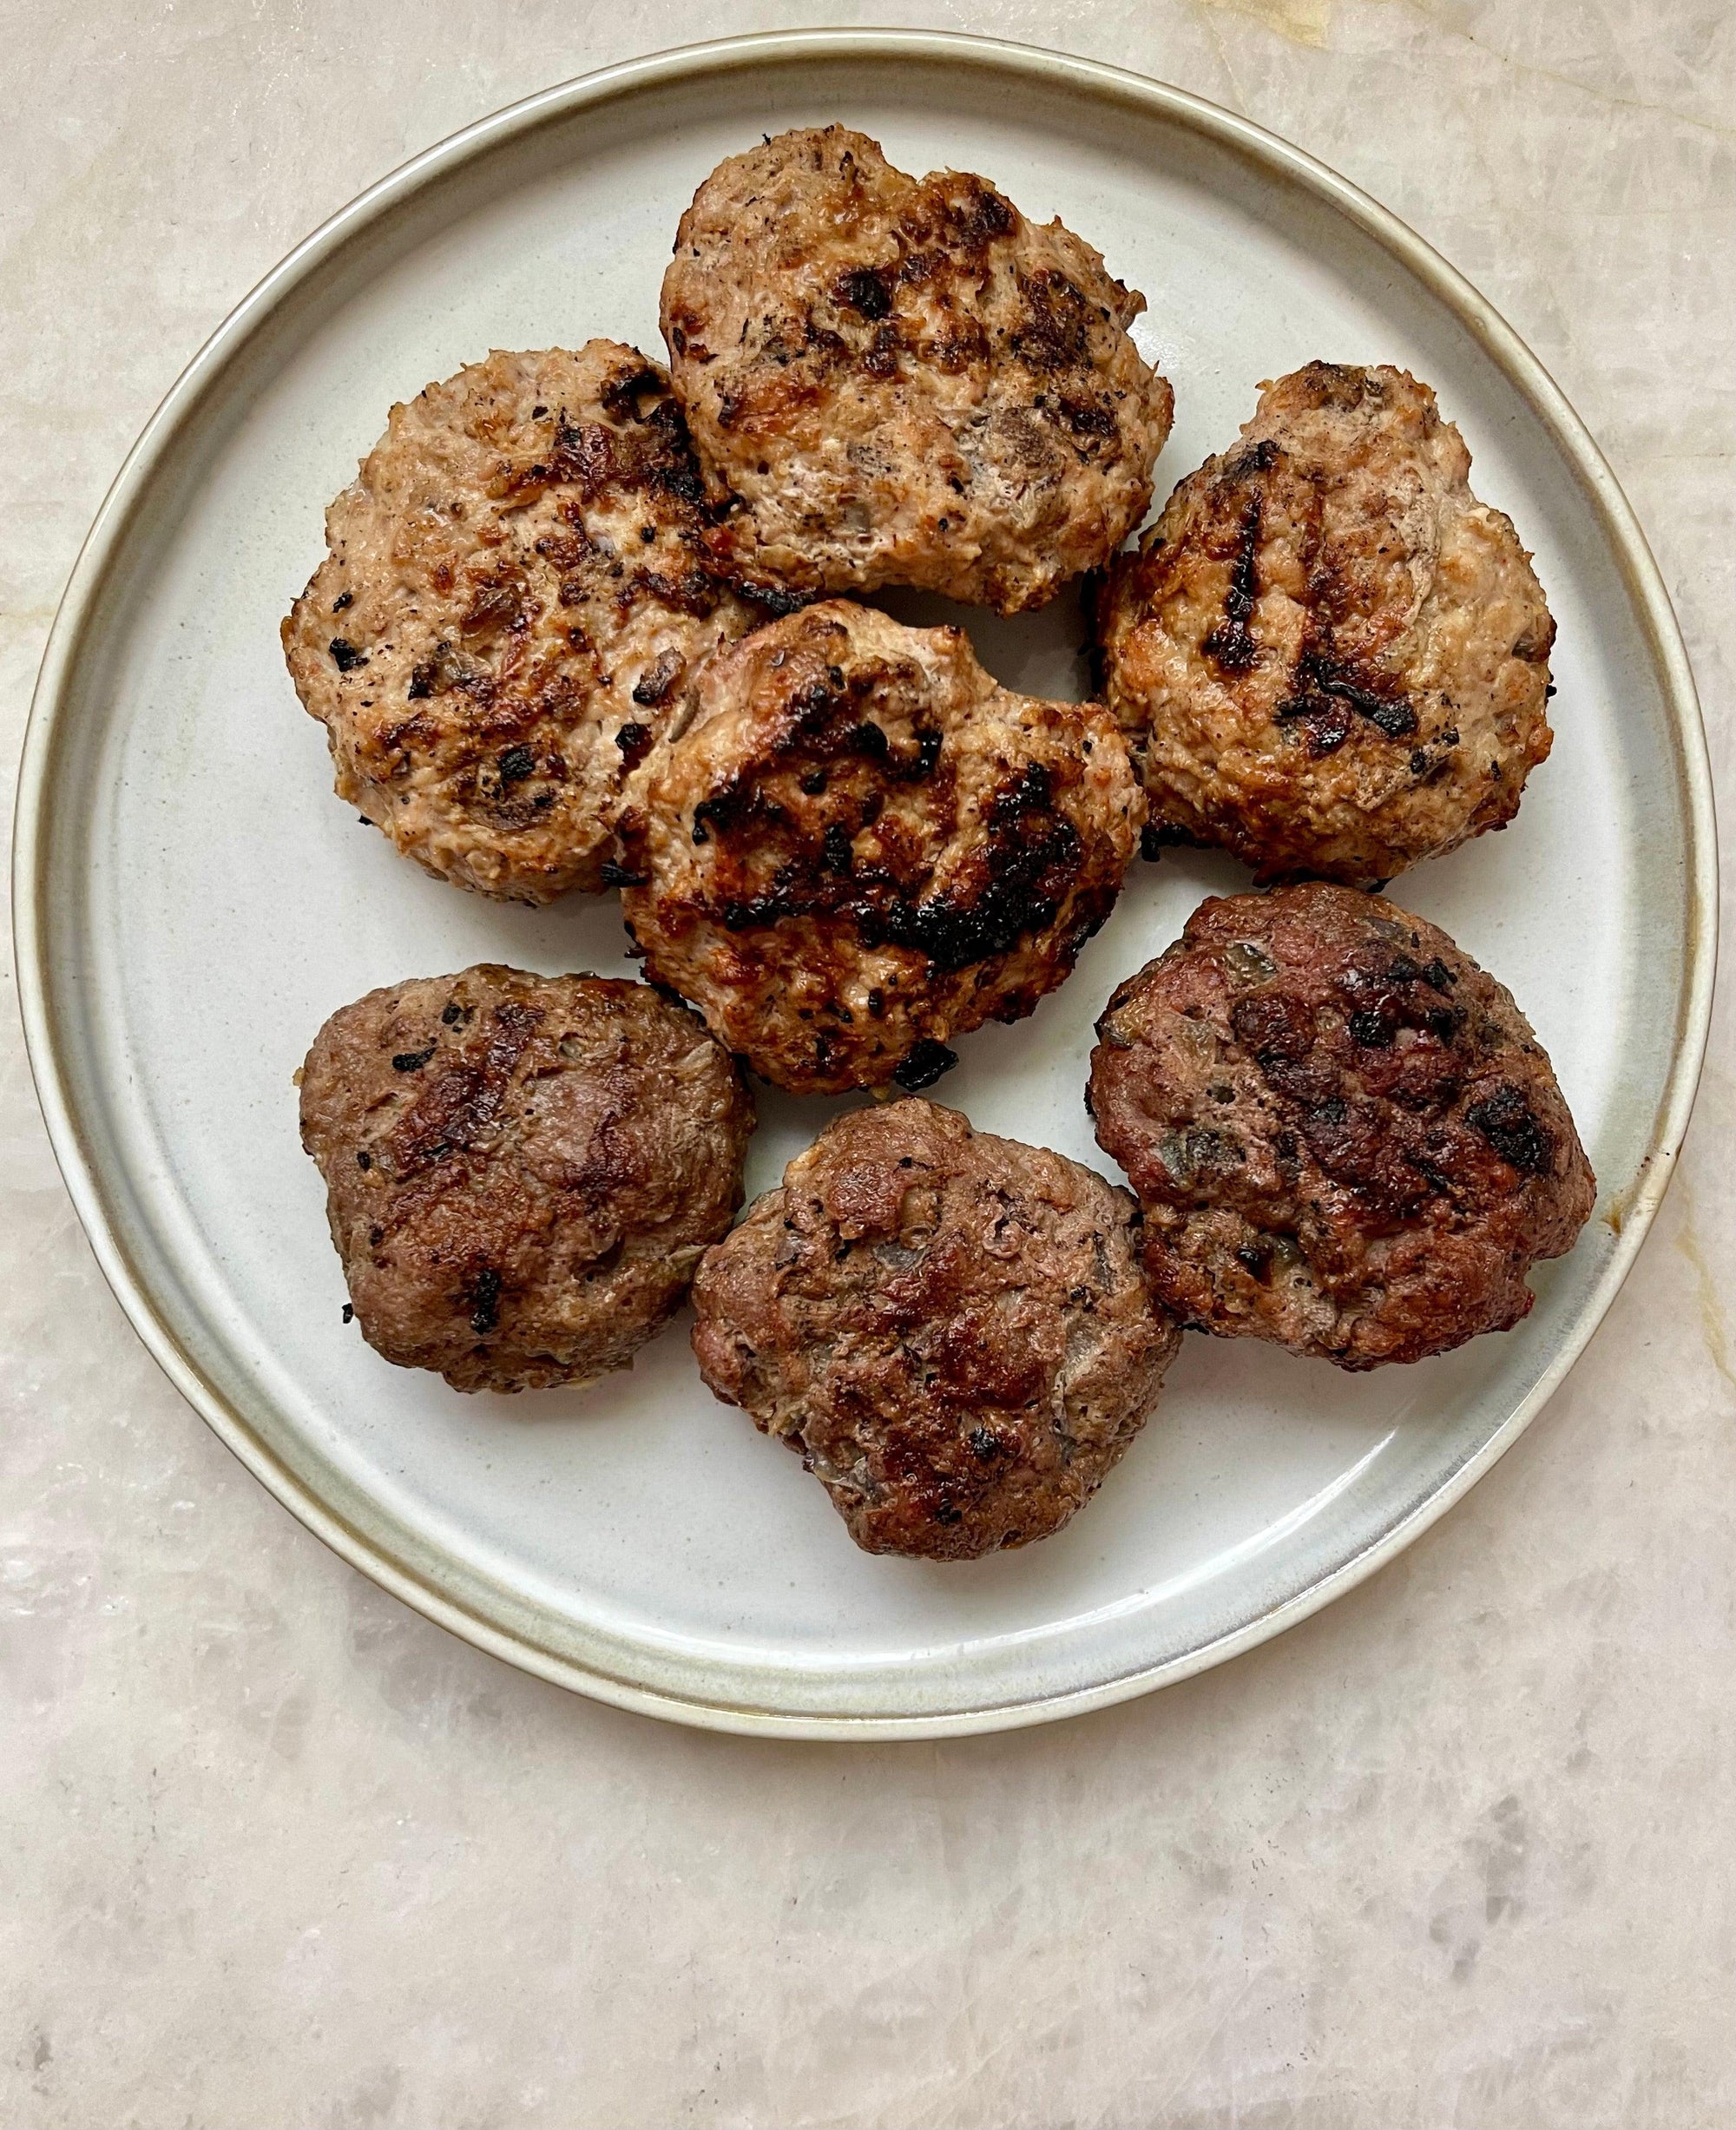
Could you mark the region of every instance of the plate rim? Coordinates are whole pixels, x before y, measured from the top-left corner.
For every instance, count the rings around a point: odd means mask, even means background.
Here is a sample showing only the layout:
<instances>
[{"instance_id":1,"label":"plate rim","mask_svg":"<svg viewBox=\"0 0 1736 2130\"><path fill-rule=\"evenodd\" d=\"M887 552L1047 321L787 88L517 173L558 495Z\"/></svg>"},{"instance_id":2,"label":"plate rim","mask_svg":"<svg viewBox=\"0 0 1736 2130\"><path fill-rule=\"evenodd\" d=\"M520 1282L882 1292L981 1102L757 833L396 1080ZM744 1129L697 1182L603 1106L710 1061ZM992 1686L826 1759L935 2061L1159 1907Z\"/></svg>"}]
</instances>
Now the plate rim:
<instances>
[{"instance_id":1,"label":"plate rim","mask_svg":"<svg viewBox=\"0 0 1736 2130\"><path fill-rule=\"evenodd\" d=\"M449 1632L529 1673L620 1708L720 1731L783 1739L888 1740L978 1733L1050 1721L1124 1701L1204 1671L1279 1634L1368 1578L1452 1508L1516 1442L1583 1353L1629 1272L1673 1175L1697 1088L1709 1029L1717 943L1718 865L1713 786L1700 704L1680 626L1643 531L1597 444L1535 355L1465 277L1390 210L1302 148L1191 92L1107 63L1016 43L949 31L843 28L775 30L688 44L616 63L544 89L464 127L375 181L302 240L242 298L186 365L126 456L81 547L49 634L25 730L15 804L11 894L19 1003L32 1078L62 1177L105 1279L153 1359L221 1441L295 1517L350 1565ZM803 1713L689 1696L601 1670L544 1648L465 1604L327 1504L283 1462L185 1351L111 1219L98 1168L69 1093L47 961L44 916L49 818L57 736L70 718L69 682L132 515L224 372L287 297L352 240L430 183L543 128L648 89L719 75L834 61L963 68L1072 91L1184 127L1322 200L1397 259L1450 311L1521 393L1584 489L1632 598L1668 714L1686 828L1686 968L1669 1074L1616 1244L1562 1344L1508 1420L1440 1486L1357 1554L1253 1621L1177 1657L1085 1687L935 1713L895 1716Z\"/></svg>"}]
</instances>

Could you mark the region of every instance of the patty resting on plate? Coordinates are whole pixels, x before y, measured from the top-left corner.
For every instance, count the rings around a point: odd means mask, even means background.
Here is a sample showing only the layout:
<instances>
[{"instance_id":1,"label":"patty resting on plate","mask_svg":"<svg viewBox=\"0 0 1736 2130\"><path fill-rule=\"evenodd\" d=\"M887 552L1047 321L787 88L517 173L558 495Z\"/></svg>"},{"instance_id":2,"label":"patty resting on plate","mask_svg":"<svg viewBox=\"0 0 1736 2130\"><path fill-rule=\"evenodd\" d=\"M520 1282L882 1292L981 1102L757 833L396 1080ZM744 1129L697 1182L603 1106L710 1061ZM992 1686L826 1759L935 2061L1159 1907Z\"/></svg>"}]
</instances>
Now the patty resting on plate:
<instances>
[{"instance_id":1,"label":"patty resting on plate","mask_svg":"<svg viewBox=\"0 0 1736 2130\"><path fill-rule=\"evenodd\" d=\"M327 729L339 793L431 872L489 895L536 904L609 881L615 813L624 779L654 741L693 663L756 619L707 569L699 540L709 517L682 419L662 371L630 347L595 339L580 352L496 352L392 410L386 433L326 515L329 554L282 626L285 652L302 703Z\"/></svg>"},{"instance_id":2,"label":"patty resting on plate","mask_svg":"<svg viewBox=\"0 0 1736 2130\"><path fill-rule=\"evenodd\" d=\"M1220 1334L1255 1336L1353 1370L1423 1358L1516 1324L1530 1311L1529 1266L1568 1252L1592 1208L1596 1184L1547 1056L1509 994L1437 929L1381 898L1315 883L1204 902L1179 941L1116 990L1099 1022L1088 1097L1101 1145L1126 1171L1145 1209L1144 1264L1157 1296L1187 1323Z\"/></svg>"},{"instance_id":3,"label":"patty resting on plate","mask_svg":"<svg viewBox=\"0 0 1736 2130\"><path fill-rule=\"evenodd\" d=\"M953 1062L948 1040L990 1019L1016 1021L1067 976L1082 945L1109 914L1138 836L1145 805L1119 733L1100 705L1051 703L1015 694L992 680L957 629L915 630L852 602L832 601L773 622L701 667L669 744L641 772L621 824L625 915L652 979L692 1000L718 1037L767 1080L796 1092L830 1093L897 1080L908 1089L929 1083Z\"/></svg>"},{"instance_id":4,"label":"patty resting on plate","mask_svg":"<svg viewBox=\"0 0 1736 2130\"><path fill-rule=\"evenodd\" d=\"M1098 252L1056 222L1036 226L981 177L944 171L918 181L894 168L865 135L837 126L786 133L718 166L682 217L661 297L673 379L722 519L710 539L721 569L758 592L806 596L908 584L1010 613L1046 603L1068 579L1103 564L1148 507L1153 465L1172 424L1173 392L1127 334L1145 300L1109 275Z\"/></svg>"},{"instance_id":5,"label":"patty resting on plate","mask_svg":"<svg viewBox=\"0 0 1736 2130\"><path fill-rule=\"evenodd\" d=\"M694 1288L695 1351L707 1384L803 1456L865 1550L947 1559L971 1558L1054 1533L1088 1499L1146 1420L1180 1338L1173 1321L1153 1304L1138 1269L1137 1208L1129 1194L1062 1155L974 1131L963 1116L921 1099L908 1099L841 1115L786 1170L782 1186L758 1199L729 1238L707 1252Z\"/></svg>"},{"instance_id":6,"label":"patty resting on plate","mask_svg":"<svg viewBox=\"0 0 1736 2130\"><path fill-rule=\"evenodd\" d=\"M327 1183L329 1222L362 1334L389 1362L438 1371L455 1389L510 1390L581 1383L623 1366L681 1303L704 1247L724 1233L741 1200L741 1172L754 1108L734 1065L692 1014L638 983L584 975L549 978L487 964L376 990L332 1016L316 1038L300 1075L301 1138Z\"/></svg>"},{"instance_id":7,"label":"patty resting on plate","mask_svg":"<svg viewBox=\"0 0 1736 2130\"><path fill-rule=\"evenodd\" d=\"M1528 774L1552 745L1546 712L1555 627L1529 556L1509 519L1471 494L1469 451L1428 387L1401 371L1314 363L1266 387L1238 444L1183 481L1137 550L1116 558L1099 593L1097 621L1107 699L1128 735L1151 801L1149 836L1224 846L1269 879L1298 873L1376 884L1513 818Z\"/></svg>"}]
</instances>

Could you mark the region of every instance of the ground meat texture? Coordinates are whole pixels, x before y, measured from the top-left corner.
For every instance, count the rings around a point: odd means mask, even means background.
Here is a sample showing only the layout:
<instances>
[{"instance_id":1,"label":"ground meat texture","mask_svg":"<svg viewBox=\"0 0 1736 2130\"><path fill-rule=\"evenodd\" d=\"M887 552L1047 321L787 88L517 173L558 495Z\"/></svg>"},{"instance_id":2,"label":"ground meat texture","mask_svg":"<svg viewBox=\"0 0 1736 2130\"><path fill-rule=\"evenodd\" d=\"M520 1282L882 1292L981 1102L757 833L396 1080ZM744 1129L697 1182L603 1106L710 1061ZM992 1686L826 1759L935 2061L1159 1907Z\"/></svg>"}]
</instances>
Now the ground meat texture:
<instances>
[{"instance_id":1,"label":"ground meat texture","mask_svg":"<svg viewBox=\"0 0 1736 2130\"><path fill-rule=\"evenodd\" d=\"M753 615L707 568L700 540L709 516L683 423L663 372L630 348L598 339L578 352L496 353L392 411L385 435L326 515L329 555L282 626L284 649L303 705L326 726L339 794L431 872L492 896L536 904L609 884L615 816L624 779L666 723L686 674L709 649L743 633Z\"/></svg>"},{"instance_id":2,"label":"ground meat texture","mask_svg":"<svg viewBox=\"0 0 1736 2130\"><path fill-rule=\"evenodd\" d=\"M707 1252L694 1289L695 1352L707 1385L803 1456L865 1550L952 1560L1022 1544L1058 1530L1093 1494L1149 1414L1180 1335L1139 1276L1136 1206L1129 1194L1059 1154L974 1132L963 1116L921 1099L909 1099L841 1116L786 1171L782 1187L761 1196L728 1239Z\"/></svg>"},{"instance_id":3,"label":"ground meat texture","mask_svg":"<svg viewBox=\"0 0 1736 2130\"><path fill-rule=\"evenodd\" d=\"M317 1036L301 1074L301 1138L327 1182L329 1221L362 1334L390 1362L438 1371L455 1389L509 1390L582 1383L623 1366L681 1303L704 1247L724 1233L741 1200L741 1169L754 1111L736 1068L691 1013L637 983L585 976L545 978L493 964L378 989L333 1015Z\"/></svg>"},{"instance_id":4,"label":"ground meat texture","mask_svg":"<svg viewBox=\"0 0 1736 2130\"><path fill-rule=\"evenodd\" d=\"M953 1062L949 1041L990 1019L1018 1020L1067 976L1080 948L1111 911L1143 818L1143 799L1118 732L1100 706L1048 703L1010 694L990 678L957 629L907 629L873 609L825 602L769 625L708 662L696 679L684 726L647 772L621 825L624 862L638 882L623 893L623 910L651 978L691 999L722 1042L770 1081L798 1092L831 1093L898 1080L909 1090L928 1083Z\"/></svg>"},{"instance_id":5,"label":"ground meat texture","mask_svg":"<svg viewBox=\"0 0 1736 2130\"><path fill-rule=\"evenodd\" d=\"M1305 872L1354 884L1376 884L1513 818L1527 776L1552 745L1545 709L1555 628L1529 556L1509 519L1471 495L1469 451L1428 388L1402 371L1315 363L1266 388L1238 444L1182 482L1137 552L1117 557L1101 590L1096 615L1107 694L1141 764L1155 827L1184 840L1225 846L1268 879Z\"/></svg>"},{"instance_id":6,"label":"ground meat texture","mask_svg":"<svg viewBox=\"0 0 1736 2130\"><path fill-rule=\"evenodd\" d=\"M785 134L719 166L682 218L661 300L672 373L722 520L711 542L720 567L740 582L800 597L911 584L1009 613L1046 603L1069 579L1104 563L1148 508L1152 467L1172 425L1173 391L1141 358L1126 329L1146 304L1108 273L1099 253L1058 223L1036 227L982 178L947 171L917 181L890 167L871 139L837 126Z\"/></svg>"},{"instance_id":7,"label":"ground meat texture","mask_svg":"<svg viewBox=\"0 0 1736 2130\"><path fill-rule=\"evenodd\" d=\"M1204 902L1176 943L1115 991L1099 1024L1088 1096L1101 1146L1124 1167L1145 1208L1144 1261L1156 1294L1187 1322L1219 1334L1255 1336L1351 1369L1421 1358L1517 1323L1533 1306L1525 1276L1534 1261L1566 1253L1593 1206L1595 1183L1549 1060L1509 993L1438 930L1381 898L1319 882Z\"/></svg>"}]
</instances>

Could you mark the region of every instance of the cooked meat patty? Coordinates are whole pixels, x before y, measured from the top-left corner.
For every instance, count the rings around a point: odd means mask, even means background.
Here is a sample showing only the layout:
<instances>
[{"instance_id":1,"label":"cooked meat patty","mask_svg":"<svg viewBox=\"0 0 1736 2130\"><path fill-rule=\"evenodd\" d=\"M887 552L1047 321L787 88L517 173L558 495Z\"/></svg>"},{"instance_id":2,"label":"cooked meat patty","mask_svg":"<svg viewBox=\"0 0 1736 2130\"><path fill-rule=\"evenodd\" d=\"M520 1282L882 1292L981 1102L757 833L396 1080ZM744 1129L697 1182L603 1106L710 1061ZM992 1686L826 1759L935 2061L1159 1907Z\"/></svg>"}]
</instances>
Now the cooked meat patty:
<instances>
[{"instance_id":1,"label":"cooked meat patty","mask_svg":"<svg viewBox=\"0 0 1736 2130\"><path fill-rule=\"evenodd\" d=\"M304 706L326 726L339 793L431 872L493 896L535 904L608 883L615 814L624 776L654 742L693 663L749 626L752 613L707 571L699 542L707 516L683 422L661 370L621 344L596 339L579 352L496 353L392 410L386 433L326 516L329 555L282 626L286 657Z\"/></svg>"},{"instance_id":2,"label":"cooked meat patty","mask_svg":"<svg viewBox=\"0 0 1736 2130\"><path fill-rule=\"evenodd\" d=\"M1099 1024L1088 1095L1101 1145L1125 1168L1145 1208L1144 1262L1157 1296L1187 1322L1220 1334L1255 1336L1353 1370L1421 1358L1516 1323L1532 1308L1529 1267L1568 1251L1594 1203L1595 1180L1546 1055L1508 992L1435 927L1379 898L1318 883L1204 902L1176 943L1115 991Z\"/></svg>"},{"instance_id":3,"label":"cooked meat patty","mask_svg":"<svg viewBox=\"0 0 1736 2130\"><path fill-rule=\"evenodd\" d=\"M694 1016L641 984L588 976L547 978L486 963L450 976L416 980L375 991L331 1016L314 1042L301 1074L301 1138L328 1184L328 1217L362 1334L389 1362L439 1371L456 1389L511 1390L585 1382L624 1365L680 1304L704 1246L725 1233L741 1199L741 1170L754 1110L736 1068Z\"/></svg>"},{"instance_id":4,"label":"cooked meat patty","mask_svg":"<svg viewBox=\"0 0 1736 2130\"><path fill-rule=\"evenodd\" d=\"M1119 733L1101 706L1049 703L1013 694L990 678L957 629L908 629L878 612L838 601L813 606L760 630L700 668L677 738L647 771L621 822L623 863L641 881L623 894L623 911L653 979L693 1000L719 1038L772 1082L798 1092L833 1093L898 1078L907 1089L927 1084L954 1061L946 1042L990 1019L1018 1020L1060 983L1113 905L1143 816L1143 800Z\"/></svg>"},{"instance_id":5,"label":"cooked meat patty","mask_svg":"<svg viewBox=\"0 0 1736 2130\"><path fill-rule=\"evenodd\" d=\"M1088 1499L1144 1422L1180 1339L1174 1324L1153 1305L1138 1271L1136 1207L1130 1195L1062 1155L974 1132L964 1117L925 1101L906 1100L840 1116L786 1170L783 1186L759 1198L729 1238L707 1252L694 1286L694 1349L707 1384L803 1456L866 1551L968 1559L1052 1534Z\"/></svg>"},{"instance_id":6,"label":"cooked meat patty","mask_svg":"<svg viewBox=\"0 0 1736 2130\"><path fill-rule=\"evenodd\" d=\"M730 512L710 538L720 568L748 586L804 596L910 584L1009 613L1046 603L1067 580L1105 562L1149 505L1152 466L1171 428L1173 391L1143 361L1125 330L1146 303L1108 273L1098 252L1056 222L1038 227L981 178L946 171L918 181L890 167L874 141L836 126L788 133L720 164L683 215L661 295L673 378L716 503Z\"/></svg>"},{"instance_id":7,"label":"cooked meat patty","mask_svg":"<svg viewBox=\"0 0 1736 2130\"><path fill-rule=\"evenodd\" d=\"M1513 818L1529 772L1549 754L1549 657L1555 630L1539 584L1509 520L1471 495L1469 451L1428 388L1402 371L1315 363L1266 388L1238 445L1183 481L1137 552L1116 558L1101 593L1098 618L1108 698L1134 746L1151 801L1151 837L1223 845L1269 879L1305 871L1351 883L1378 883Z\"/></svg>"}]
</instances>

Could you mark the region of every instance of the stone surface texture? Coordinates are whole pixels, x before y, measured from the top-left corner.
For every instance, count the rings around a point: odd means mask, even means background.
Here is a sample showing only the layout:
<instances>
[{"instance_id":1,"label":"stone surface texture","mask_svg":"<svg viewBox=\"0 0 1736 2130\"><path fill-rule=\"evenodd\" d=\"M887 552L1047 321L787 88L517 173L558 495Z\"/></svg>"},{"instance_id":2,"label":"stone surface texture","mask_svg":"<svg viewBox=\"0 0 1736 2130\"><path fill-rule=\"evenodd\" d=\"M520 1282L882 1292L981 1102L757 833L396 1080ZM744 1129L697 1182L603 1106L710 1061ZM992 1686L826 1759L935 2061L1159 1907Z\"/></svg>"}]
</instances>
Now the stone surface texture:
<instances>
[{"instance_id":1,"label":"stone surface texture","mask_svg":"<svg viewBox=\"0 0 1736 2130\"><path fill-rule=\"evenodd\" d=\"M328 1553L253 1482L159 1376L104 1288L56 1177L9 1004L0 1033L0 2120L10 2126L956 2126L961 2130L1140 2126L1720 2126L1736 2120L1736 1564L1735 987L1726 987L1686 1163L1626 1291L1566 1387L1493 1475L1395 1565L1276 1644L1156 1697L1047 1730L929 1745L822 1748L705 1736L615 1713L521 1676L415 1617ZM10 772L52 609L105 483L181 365L247 287L319 220L409 153L514 97L612 60L725 31L832 21L964 28L1124 62L1195 89L1299 141L1369 188L1464 267L1538 351L1605 445L1652 536L1694 655L1723 790L1735 779L1736 10L1716 0L765 0L720 10L658 0L622 10L557 0L3 0L8 117L0 135L0 739Z\"/></svg>"}]
</instances>

